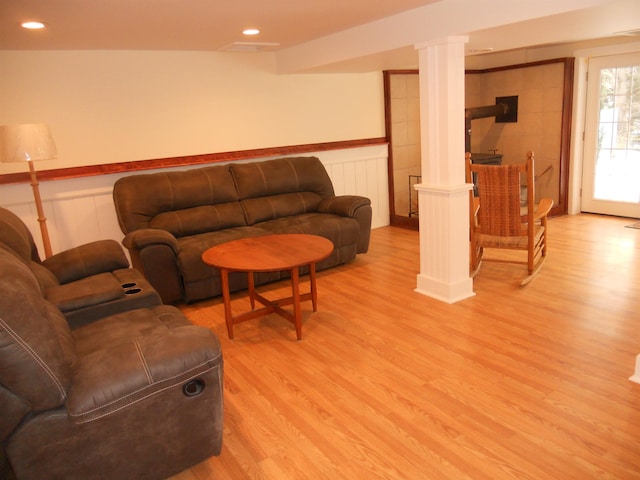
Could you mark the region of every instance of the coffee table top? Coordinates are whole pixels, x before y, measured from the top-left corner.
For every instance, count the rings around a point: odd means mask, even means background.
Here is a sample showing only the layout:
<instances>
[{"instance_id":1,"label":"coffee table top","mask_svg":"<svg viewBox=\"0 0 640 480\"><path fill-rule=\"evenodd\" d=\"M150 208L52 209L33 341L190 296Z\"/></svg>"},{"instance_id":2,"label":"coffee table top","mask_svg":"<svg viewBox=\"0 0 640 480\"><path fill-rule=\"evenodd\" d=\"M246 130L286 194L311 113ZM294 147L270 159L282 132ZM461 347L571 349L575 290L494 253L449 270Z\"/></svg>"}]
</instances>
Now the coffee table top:
<instances>
[{"instance_id":1,"label":"coffee table top","mask_svg":"<svg viewBox=\"0 0 640 480\"><path fill-rule=\"evenodd\" d=\"M236 271L244 271L251 272L284 270L317 262L324 259L330 255L334 248L333 243L324 237L306 234L275 234L234 240L210 248L203 253L202 258L204 263L210 266Z\"/></svg>"}]
</instances>

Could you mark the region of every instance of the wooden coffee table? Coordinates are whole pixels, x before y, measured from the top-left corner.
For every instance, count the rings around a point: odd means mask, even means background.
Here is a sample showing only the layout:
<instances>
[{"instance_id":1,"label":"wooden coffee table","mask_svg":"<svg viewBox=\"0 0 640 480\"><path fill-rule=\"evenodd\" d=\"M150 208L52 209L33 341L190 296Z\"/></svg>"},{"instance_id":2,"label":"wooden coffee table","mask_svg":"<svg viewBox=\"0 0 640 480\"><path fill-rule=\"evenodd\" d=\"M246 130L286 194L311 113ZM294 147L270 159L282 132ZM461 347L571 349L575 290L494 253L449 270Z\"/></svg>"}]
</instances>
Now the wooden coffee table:
<instances>
[{"instance_id":1,"label":"wooden coffee table","mask_svg":"<svg viewBox=\"0 0 640 480\"><path fill-rule=\"evenodd\" d=\"M298 341L302 339L301 312L301 302L311 300L313 311L317 311L316 262L323 260L331 254L334 248L332 242L320 236L304 234L277 234L235 240L212 247L205 251L202 256L203 262L220 270L226 322L229 338L233 340L233 325L275 312L295 324ZM254 272L285 271L289 271L291 280L292 296L271 301L255 291ZM236 316L232 315L229 286L229 273L234 271L247 272L248 290L252 310ZM299 294L299 267L309 265L310 289L309 293ZM281 307L293 304L293 313ZM256 300L264 307L255 309Z\"/></svg>"}]
</instances>

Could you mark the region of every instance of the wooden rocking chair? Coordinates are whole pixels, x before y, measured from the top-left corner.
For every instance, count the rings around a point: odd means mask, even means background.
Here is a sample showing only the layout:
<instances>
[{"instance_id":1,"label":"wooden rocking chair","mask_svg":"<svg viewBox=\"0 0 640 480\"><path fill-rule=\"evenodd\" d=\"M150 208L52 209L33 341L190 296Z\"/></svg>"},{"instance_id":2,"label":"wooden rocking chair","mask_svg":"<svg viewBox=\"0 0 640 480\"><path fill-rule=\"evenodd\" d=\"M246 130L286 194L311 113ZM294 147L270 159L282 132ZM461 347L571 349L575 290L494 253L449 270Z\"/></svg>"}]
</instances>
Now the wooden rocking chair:
<instances>
[{"instance_id":1,"label":"wooden rocking chair","mask_svg":"<svg viewBox=\"0 0 640 480\"><path fill-rule=\"evenodd\" d=\"M486 165L472 164L471 154L466 153L466 174L468 183L474 182L476 187L470 193L470 217L471 277L476 276L483 261L490 261L523 264L527 266L528 274L520 283L525 286L539 271L546 257L547 241L547 216L553 204L552 199L546 198L542 199L536 209L534 202L535 196L534 177L534 152L528 152L526 163L517 165ZM492 258L484 258L485 248L522 250L527 252L527 260ZM521 174L526 177L526 207L521 206Z\"/></svg>"}]
</instances>

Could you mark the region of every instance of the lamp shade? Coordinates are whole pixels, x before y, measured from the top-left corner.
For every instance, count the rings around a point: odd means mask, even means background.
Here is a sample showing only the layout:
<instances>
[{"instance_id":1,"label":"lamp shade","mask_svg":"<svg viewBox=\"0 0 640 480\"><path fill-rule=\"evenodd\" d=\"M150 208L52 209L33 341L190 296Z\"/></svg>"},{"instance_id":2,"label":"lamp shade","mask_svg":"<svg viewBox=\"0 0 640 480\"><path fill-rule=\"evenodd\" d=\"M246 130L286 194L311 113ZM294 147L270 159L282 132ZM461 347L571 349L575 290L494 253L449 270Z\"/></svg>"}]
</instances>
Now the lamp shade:
<instances>
[{"instance_id":1,"label":"lamp shade","mask_svg":"<svg viewBox=\"0 0 640 480\"><path fill-rule=\"evenodd\" d=\"M0 126L0 161L5 162L12 162L31 161L52 159L57 157L56 147L54 142L48 124L21 124Z\"/></svg>"}]
</instances>

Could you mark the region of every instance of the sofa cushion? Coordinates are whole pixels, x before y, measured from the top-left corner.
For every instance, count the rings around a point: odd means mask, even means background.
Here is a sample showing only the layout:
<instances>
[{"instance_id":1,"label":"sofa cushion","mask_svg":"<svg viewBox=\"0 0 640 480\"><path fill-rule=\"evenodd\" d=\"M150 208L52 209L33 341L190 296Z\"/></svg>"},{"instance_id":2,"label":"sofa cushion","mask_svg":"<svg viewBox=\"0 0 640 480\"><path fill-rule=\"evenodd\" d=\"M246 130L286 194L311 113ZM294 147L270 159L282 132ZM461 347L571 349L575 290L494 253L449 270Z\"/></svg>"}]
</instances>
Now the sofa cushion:
<instances>
[{"instance_id":1,"label":"sofa cushion","mask_svg":"<svg viewBox=\"0 0 640 480\"><path fill-rule=\"evenodd\" d=\"M240 200L251 198L295 192L313 192L323 197L329 197L334 195L333 185L324 166L317 157L296 157L294 158L283 158L267 161L242 164L230 164L230 170L234 179Z\"/></svg>"},{"instance_id":2,"label":"sofa cushion","mask_svg":"<svg viewBox=\"0 0 640 480\"><path fill-rule=\"evenodd\" d=\"M184 283L188 283L210 278L214 276L214 271L212 267L206 265L202 260L202 255L204 251L213 246L226 242L241 238L260 236L271 233L263 229L255 227L239 227L205 233L179 239L180 251L178 258L179 267L183 274Z\"/></svg>"},{"instance_id":3,"label":"sofa cushion","mask_svg":"<svg viewBox=\"0 0 640 480\"><path fill-rule=\"evenodd\" d=\"M238 227L246 225L243 212L239 203L236 202L232 203L224 203L216 205L206 205L185 209L160 213L151 220L150 227L154 229L159 229L168 231L176 237L180 237L229 228Z\"/></svg>"},{"instance_id":4,"label":"sofa cushion","mask_svg":"<svg viewBox=\"0 0 640 480\"><path fill-rule=\"evenodd\" d=\"M296 192L246 199L241 202L246 216L247 224L251 225L273 219L276 219L311 212L315 212L322 201L322 197L314 192Z\"/></svg>"},{"instance_id":5,"label":"sofa cushion","mask_svg":"<svg viewBox=\"0 0 640 480\"><path fill-rule=\"evenodd\" d=\"M6 246L20 257L23 261L28 261L32 260L38 262L40 261L36 246L29 230L19 217L12 212L4 208L0 208L0 242Z\"/></svg>"},{"instance_id":6,"label":"sofa cushion","mask_svg":"<svg viewBox=\"0 0 640 480\"><path fill-rule=\"evenodd\" d=\"M118 215L118 219L123 232L127 232L150 227L153 220L156 216L164 212L183 210L206 205L213 205L234 202L238 200L233 179L228 166L224 165L200 168L184 171L161 172L157 173L127 176L119 179L114 185L113 197Z\"/></svg>"},{"instance_id":7,"label":"sofa cushion","mask_svg":"<svg viewBox=\"0 0 640 480\"><path fill-rule=\"evenodd\" d=\"M308 214L295 215L259 223L255 226L274 234L289 233L304 233L322 236L332 241L336 248L347 245L356 245L358 241L360 229L358 221L352 218L338 216L336 215L316 213L306 213Z\"/></svg>"}]
</instances>

